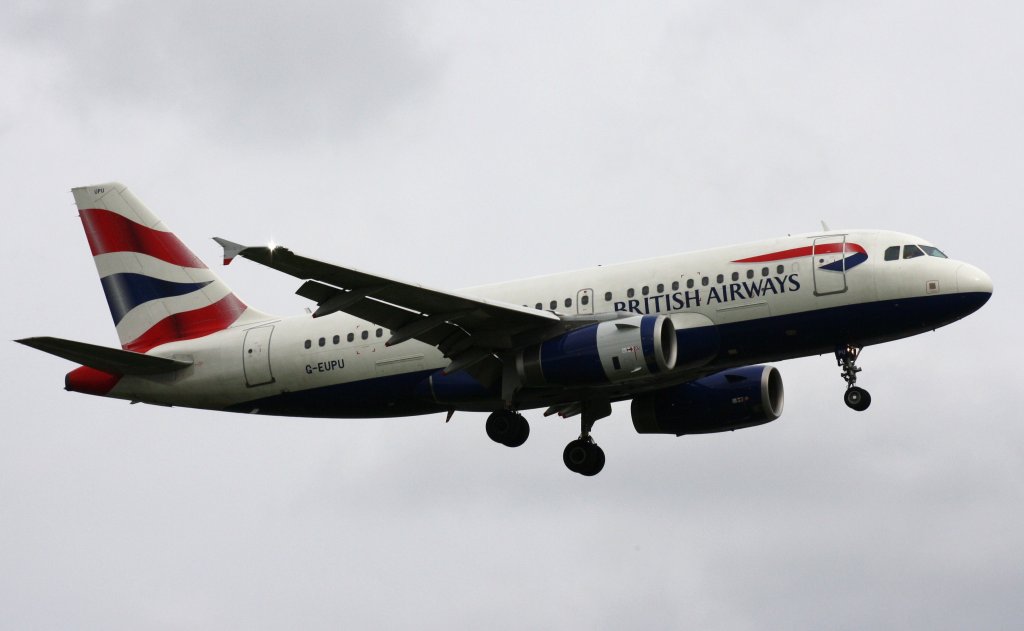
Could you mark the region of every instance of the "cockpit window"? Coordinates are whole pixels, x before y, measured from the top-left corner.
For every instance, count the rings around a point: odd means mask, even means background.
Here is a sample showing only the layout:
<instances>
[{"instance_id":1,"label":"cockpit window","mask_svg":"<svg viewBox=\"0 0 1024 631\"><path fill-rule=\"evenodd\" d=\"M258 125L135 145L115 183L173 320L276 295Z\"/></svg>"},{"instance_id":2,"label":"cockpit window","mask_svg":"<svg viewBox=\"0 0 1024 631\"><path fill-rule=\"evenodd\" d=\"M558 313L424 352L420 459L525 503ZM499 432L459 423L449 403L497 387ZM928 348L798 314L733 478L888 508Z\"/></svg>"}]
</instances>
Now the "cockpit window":
<instances>
[{"instance_id":1,"label":"cockpit window","mask_svg":"<svg viewBox=\"0 0 1024 631\"><path fill-rule=\"evenodd\" d=\"M903 248L903 259L909 259L924 256L924 254L918 246L914 245L905 245Z\"/></svg>"},{"instance_id":2,"label":"cockpit window","mask_svg":"<svg viewBox=\"0 0 1024 631\"><path fill-rule=\"evenodd\" d=\"M891 246L886 249L884 255L884 260L887 261L898 260L900 257L900 246Z\"/></svg>"},{"instance_id":3,"label":"cockpit window","mask_svg":"<svg viewBox=\"0 0 1024 631\"><path fill-rule=\"evenodd\" d=\"M925 245L920 245L919 247L924 250L927 255L940 258L948 258L944 253L937 248L933 246Z\"/></svg>"}]
</instances>

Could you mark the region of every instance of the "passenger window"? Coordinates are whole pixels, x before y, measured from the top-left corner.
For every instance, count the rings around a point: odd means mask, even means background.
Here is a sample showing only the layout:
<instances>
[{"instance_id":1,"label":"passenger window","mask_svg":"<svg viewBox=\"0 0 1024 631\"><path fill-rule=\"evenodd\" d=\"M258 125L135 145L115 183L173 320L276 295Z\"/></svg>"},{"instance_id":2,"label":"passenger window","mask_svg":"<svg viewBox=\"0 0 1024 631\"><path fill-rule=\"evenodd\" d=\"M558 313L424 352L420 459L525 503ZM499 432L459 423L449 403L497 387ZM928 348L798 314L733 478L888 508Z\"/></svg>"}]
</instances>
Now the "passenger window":
<instances>
[{"instance_id":1,"label":"passenger window","mask_svg":"<svg viewBox=\"0 0 1024 631\"><path fill-rule=\"evenodd\" d=\"M567 308L571 307L572 303L572 299L570 298L566 298L564 302L565 307Z\"/></svg>"},{"instance_id":2,"label":"passenger window","mask_svg":"<svg viewBox=\"0 0 1024 631\"><path fill-rule=\"evenodd\" d=\"M537 304L536 302L535 308L538 310L542 310L543 304L538 302Z\"/></svg>"},{"instance_id":3,"label":"passenger window","mask_svg":"<svg viewBox=\"0 0 1024 631\"><path fill-rule=\"evenodd\" d=\"M347 334L347 341L349 342L353 342L355 337L353 333L352 334L351 332Z\"/></svg>"},{"instance_id":4,"label":"passenger window","mask_svg":"<svg viewBox=\"0 0 1024 631\"><path fill-rule=\"evenodd\" d=\"M779 264L776 269L776 273L780 275L783 274L785 269L783 265Z\"/></svg>"},{"instance_id":5,"label":"passenger window","mask_svg":"<svg viewBox=\"0 0 1024 631\"><path fill-rule=\"evenodd\" d=\"M613 295L612 297L612 292L606 292L605 295L605 301L608 302L612 301Z\"/></svg>"},{"instance_id":6,"label":"passenger window","mask_svg":"<svg viewBox=\"0 0 1024 631\"><path fill-rule=\"evenodd\" d=\"M376 337L378 338L382 337L383 333L382 329L378 328L376 331Z\"/></svg>"},{"instance_id":7,"label":"passenger window","mask_svg":"<svg viewBox=\"0 0 1024 631\"><path fill-rule=\"evenodd\" d=\"M627 291L627 297L629 298L633 298L635 294L635 292L633 288L629 288Z\"/></svg>"},{"instance_id":8,"label":"passenger window","mask_svg":"<svg viewBox=\"0 0 1024 631\"><path fill-rule=\"evenodd\" d=\"M722 284L724 281L724 275L720 274L718 274L716 280L718 284Z\"/></svg>"},{"instance_id":9,"label":"passenger window","mask_svg":"<svg viewBox=\"0 0 1024 631\"><path fill-rule=\"evenodd\" d=\"M589 304L589 296L585 294L581 297L580 303L585 306Z\"/></svg>"},{"instance_id":10,"label":"passenger window","mask_svg":"<svg viewBox=\"0 0 1024 631\"><path fill-rule=\"evenodd\" d=\"M557 302L556 300L552 300L550 303L550 310L554 311L557 307Z\"/></svg>"},{"instance_id":11,"label":"passenger window","mask_svg":"<svg viewBox=\"0 0 1024 631\"><path fill-rule=\"evenodd\" d=\"M340 343L340 336L338 335L334 335L332 340L334 345L336 345Z\"/></svg>"},{"instance_id":12,"label":"passenger window","mask_svg":"<svg viewBox=\"0 0 1024 631\"><path fill-rule=\"evenodd\" d=\"M706 286L709 285L710 281L710 277L705 276L701 278L701 282L702 286Z\"/></svg>"},{"instance_id":13,"label":"passenger window","mask_svg":"<svg viewBox=\"0 0 1024 631\"><path fill-rule=\"evenodd\" d=\"M325 346L326 342L325 338L324 337L320 337L318 341L318 345L321 347Z\"/></svg>"},{"instance_id":14,"label":"passenger window","mask_svg":"<svg viewBox=\"0 0 1024 631\"><path fill-rule=\"evenodd\" d=\"M692 289L694 286L694 280L692 279L688 279L687 282L687 287L688 289Z\"/></svg>"},{"instance_id":15,"label":"passenger window","mask_svg":"<svg viewBox=\"0 0 1024 631\"><path fill-rule=\"evenodd\" d=\"M647 296L649 293L649 287L647 286L643 286L642 289L642 295Z\"/></svg>"},{"instance_id":16,"label":"passenger window","mask_svg":"<svg viewBox=\"0 0 1024 631\"><path fill-rule=\"evenodd\" d=\"M762 275L763 277L767 277L769 274L769 268L767 267L763 267L762 270Z\"/></svg>"},{"instance_id":17,"label":"passenger window","mask_svg":"<svg viewBox=\"0 0 1024 631\"><path fill-rule=\"evenodd\" d=\"M306 349L310 349L312 344L311 341L312 340L306 339L304 343L304 348Z\"/></svg>"},{"instance_id":18,"label":"passenger window","mask_svg":"<svg viewBox=\"0 0 1024 631\"><path fill-rule=\"evenodd\" d=\"M884 260L889 261L898 260L900 257L900 246L891 246L886 249L884 255Z\"/></svg>"},{"instance_id":19,"label":"passenger window","mask_svg":"<svg viewBox=\"0 0 1024 631\"><path fill-rule=\"evenodd\" d=\"M678 290L680 285L678 281L673 281L672 286L671 286L673 291L674 291Z\"/></svg>"},{"instance_id":20,"label":"passenger window","mask_svg":"<svg viewBox=\"0 0 1024 631\"><path fill-rule=\"evenodd\" d=\"M739 273L737 272L733 272L731 275L731 280L734 281L738 281L739 279Z\"/></svg>"},{"instance_id":21,"label":"passenger window","mask_svg":"<svg viewBox=\"0 0 1024 631\"><path fill-rule=\"evenodd\" d=\"M754 271L751 269L746 271L746 277L749 279L753 279L754 277Z\"/></svg>"},{"instance_id":22,"label":"passenger window","mask_svg":"<svg viewBox=\"0 0 1024 631\"><path fill-rule=\"evenodd\" d=\"M908 259L915 258L920 256L924 256L924 253L915 245L905 245L903 249L903 258Z\"/></svg>"},{"instance_id":23,"label":"passenger window","mask_svg":"<svg viewBox=\"0 0 1024 631\"><path fill-rule=\"evenodd\" d=\"M367 340L369 336L369 332L367 330L363 330L361 334L361 339L363 340Z\"/></svg>"},{"instance_id":24,"label":"passenger window","mask_svg":"<svg viewBox=\"0 0 1024 631\"><path fill-rule=\"evenodd\" d=\"M660 282L657 286L657 293L664 293L664 284L660 284Z\"/></svg>"}]
</instances>

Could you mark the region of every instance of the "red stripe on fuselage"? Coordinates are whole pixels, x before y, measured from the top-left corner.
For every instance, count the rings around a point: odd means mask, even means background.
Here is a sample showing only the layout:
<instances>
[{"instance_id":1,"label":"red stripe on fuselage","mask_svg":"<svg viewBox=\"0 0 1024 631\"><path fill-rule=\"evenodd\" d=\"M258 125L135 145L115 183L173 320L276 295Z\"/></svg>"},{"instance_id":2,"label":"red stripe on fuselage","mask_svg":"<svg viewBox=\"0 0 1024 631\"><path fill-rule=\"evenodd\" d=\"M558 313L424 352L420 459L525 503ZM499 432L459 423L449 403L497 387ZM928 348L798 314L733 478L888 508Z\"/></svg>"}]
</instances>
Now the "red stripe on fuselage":
<instances>
[{"instance_id":1,"label":"red stripe on fuselage","mask_svg":"<svg viewBox=\"0 0 1024 631\"><path fill-rule=\"evenodd\" d=\"M66 374L65 380L65 390L100 396L107 395L120 380L121 376L102 371L86 366L82 366Z\"/></svg>"},{"instance_id":2,"label":"red stripe on fuselage","mask_svg":"<svg viewBox=\"0 0 1024 631\"><path fill-rule=\"evenodd\" d=\"M105 209L82 209L80 215L93 256L115 252L136 252L149 255L171 264L194 268L206 268L205 264L192 253L173 233L156 230L132 221L121 215Z\"/></svg>"},{"instance_id":3,"label":"red stripe on fuselage","mask_svg":"<svg viewBox=\"0 0 1024 631\"><path fill-rule=\"evenodd\" d=\"M169 316L165 318L134 340L123 345L125 350L143 353L157 346L174 341L198 338L224 329L233 324L246 309L246 305L233 294L229 294L217 302L205 307Z\"/></svg>"},{"instance_id":4,"label":"red stripe on fuselage","mask_svg":"<svg viewBox=\"0 0 1024 631\"><path fill-rule=\"evenodd\" d=\"M774 261L807 256L814 254L823 254L849 252L866 254L865 249L858 244L852 243L830 243L814 246L807 246L731 261L735 263L753 263Z\"/></svg>"}]
</instances>

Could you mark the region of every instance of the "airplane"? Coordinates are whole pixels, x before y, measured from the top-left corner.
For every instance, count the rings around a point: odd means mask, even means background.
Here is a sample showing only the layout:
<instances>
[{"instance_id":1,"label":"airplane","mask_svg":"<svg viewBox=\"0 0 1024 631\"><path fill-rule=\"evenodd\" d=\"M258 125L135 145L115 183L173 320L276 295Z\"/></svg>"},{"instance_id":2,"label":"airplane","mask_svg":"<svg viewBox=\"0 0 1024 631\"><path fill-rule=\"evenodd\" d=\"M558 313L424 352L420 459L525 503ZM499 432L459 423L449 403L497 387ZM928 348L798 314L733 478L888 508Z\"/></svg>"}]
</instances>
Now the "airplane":
<instances>
[{"instance_id":1,"label":"airplane","mask_svg":"<svg viewBox=\"0 0 1024 631\"><path fill-rule=\"evenodd\" d=\"M47 336L15 341L81 364L65 376L65 390L151 404L269 415L344 418L378 418L461 411L487 413L486 434L508 448L523 445L531 430L521 411L545 407L545 416L580 417L581 434L563 449L563 463L573 472L592 477L604 468L605 454L592 437L594 422L610 415L612 402L631 400L631 417L637 433L681 435L732 431L779 419L785 402L782 376L769 362L833 353L845 382L844 401L852 410L865 411L872 399L857 383L861 349L945 326L983 307L994 288L989 275L971 264L951 259L928 241L912 235L880 230L829 230L452 291L432 288L303 256L279 245L245 246L218 237L225 265L240 257L302 280L296 293L317 305L302 315L280 317L257 310L241 300L122 183L107 183L71 189L120 341L121 350Z\"/></svg>"}]
</instances>

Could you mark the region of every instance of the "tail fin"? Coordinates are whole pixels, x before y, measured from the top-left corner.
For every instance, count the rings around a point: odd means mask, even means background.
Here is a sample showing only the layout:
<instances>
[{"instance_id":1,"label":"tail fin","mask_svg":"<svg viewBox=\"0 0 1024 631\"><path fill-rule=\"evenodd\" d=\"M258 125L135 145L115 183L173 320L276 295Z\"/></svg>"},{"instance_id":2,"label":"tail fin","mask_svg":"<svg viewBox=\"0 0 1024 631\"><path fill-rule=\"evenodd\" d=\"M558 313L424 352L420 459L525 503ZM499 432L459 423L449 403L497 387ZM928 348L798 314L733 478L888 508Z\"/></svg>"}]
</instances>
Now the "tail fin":
<instances>
[{"instance_id":1,"label":"tail fin","mask_svg":"<svg viewBox=\"0 0 1024 631\"><path fill-rule=\"evenodd\" d=\"M267 316L249 308L135 196L121 183L108 183L72 189L73 193L115 325L123 349L143 353L156 346L178 340L197 338L227 328L241 319L261 319Z\"/></svg>"}]
</instances>

